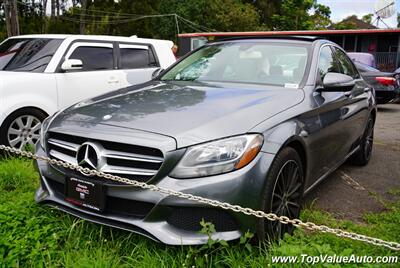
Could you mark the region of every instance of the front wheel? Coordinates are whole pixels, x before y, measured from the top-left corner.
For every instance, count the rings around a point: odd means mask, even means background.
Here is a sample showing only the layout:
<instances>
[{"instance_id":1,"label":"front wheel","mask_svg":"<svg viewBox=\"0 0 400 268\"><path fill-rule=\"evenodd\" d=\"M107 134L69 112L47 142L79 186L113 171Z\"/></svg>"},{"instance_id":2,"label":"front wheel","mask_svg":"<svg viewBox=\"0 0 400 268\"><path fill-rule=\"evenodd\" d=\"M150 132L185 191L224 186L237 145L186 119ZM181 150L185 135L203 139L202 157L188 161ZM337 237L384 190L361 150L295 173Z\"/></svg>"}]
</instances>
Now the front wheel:
<instances>
[{"instance_id":1,"label":"front wheel","mask_svg":"<svg viewBox=\"0 0 400 268\"><path fill-rule=\"evenodd\" d=\"M39 140L40 134L40 130L42 121L48 116L40 111L36 109L26 108L17 111L11 114L3 123L1 127L0 134L0 144L6 145L15 148L20 149L24 149L28 146L34 147Z\"/></svg>"},{"instance_id":2,"label":"front wheel","mask_svg":"<svg viewBox=\"0 0 400 268\"><path fill-rule=\"evenodd\" d=\"M304 173L301 160L297 151L290 147L286 147L278 153L270 168L266 182L262 199L262 210L268 213L271 212L279 216L286 216L292 219L298 218L300 214L304 188ZM259 240L267 239L274 241L282 239L285 233L292 233L294 227L290 224L283 224L277 221L270 221L266 219L263 219L258 221L257 229L257 233Z\"/></svg>"}]
</instances>

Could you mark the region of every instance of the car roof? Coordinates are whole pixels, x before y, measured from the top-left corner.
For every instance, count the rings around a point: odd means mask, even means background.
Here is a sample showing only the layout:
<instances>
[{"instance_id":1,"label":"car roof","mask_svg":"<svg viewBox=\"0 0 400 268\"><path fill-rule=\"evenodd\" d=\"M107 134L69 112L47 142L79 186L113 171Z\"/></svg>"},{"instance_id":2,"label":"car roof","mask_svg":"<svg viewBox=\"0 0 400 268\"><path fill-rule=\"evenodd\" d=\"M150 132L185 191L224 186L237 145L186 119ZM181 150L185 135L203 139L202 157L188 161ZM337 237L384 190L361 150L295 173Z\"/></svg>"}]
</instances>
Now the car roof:
<instances>
[{"instance_id":1,"label":"car roof","mask_svg":"<svg viewBox=\"0 0 400 268\"><path fill-rule=\"evenodd\" d=\"M285 36L281 36L275 35L277 36L246 36L226 38L218 40L219 41L225 41L244 40L248 40L246 39L255 40L253 39L262 40L290 40L307 41L312 42L318 40L326 40L325 38L317 36L289 36L291 35Z\"/></svg>"},{"instance_id":2,"label":"car roof","mask_svg":"<svg viewBox=\"0 0 400 268\"><path fill-rule=\"evenodd\" d=\"M135 36L128 37L120 36L98 35L76 35L56 34L36 34L32 35L22 35L9 37L13 39L18 38L40 38L63 39L68 39L72 40L81 39L88 39L98 41L109 41L132 42L156 44L157 43L166 43L166 42L170 43L170 44L172 48L173 42L169 40L153 39L143 38L139 38Z\"/></svg>"}]
</instances>

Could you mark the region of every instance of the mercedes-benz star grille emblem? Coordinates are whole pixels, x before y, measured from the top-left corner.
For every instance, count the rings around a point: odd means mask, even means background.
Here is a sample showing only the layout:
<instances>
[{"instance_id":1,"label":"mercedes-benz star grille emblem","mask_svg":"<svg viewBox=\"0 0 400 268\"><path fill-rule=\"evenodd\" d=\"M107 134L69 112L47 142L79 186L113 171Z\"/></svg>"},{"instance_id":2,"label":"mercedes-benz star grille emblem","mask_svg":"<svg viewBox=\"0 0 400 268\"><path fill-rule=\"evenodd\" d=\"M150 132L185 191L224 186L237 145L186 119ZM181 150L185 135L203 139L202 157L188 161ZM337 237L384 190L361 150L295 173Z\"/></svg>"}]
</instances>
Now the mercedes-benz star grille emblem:
<instances>
[{"instance_id":1,"label":"mercedes-benz star grille emblem","mask_svg":"<svg viewBox=\"0 0 400 268\"><path fill-rule=\"evenodd\" d=\"M92 143L87 142L87 143L82 144L78 150L77 157L77 164L85 168L94 169L98 169L99 162L99 158L98 149L96 145Z\"/></svg>"}]
</instances>

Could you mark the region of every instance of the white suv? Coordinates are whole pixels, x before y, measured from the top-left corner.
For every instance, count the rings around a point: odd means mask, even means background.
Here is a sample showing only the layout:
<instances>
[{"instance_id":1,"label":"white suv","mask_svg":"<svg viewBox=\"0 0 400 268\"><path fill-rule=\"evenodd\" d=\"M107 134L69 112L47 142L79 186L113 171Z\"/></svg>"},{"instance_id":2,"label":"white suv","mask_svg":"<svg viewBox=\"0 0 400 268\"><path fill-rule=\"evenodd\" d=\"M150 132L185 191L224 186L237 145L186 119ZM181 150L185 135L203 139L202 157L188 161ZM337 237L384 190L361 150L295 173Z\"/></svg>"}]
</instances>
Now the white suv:
<instances>
[{"instance_id":1,"label":"white suv","mask_svg":"<svg viewBox=\"0 0 400 268\"><path fill-rule=\"evenodd\" d=\"M28 144L34 145L38 140L41 123L45 118L58 110L71 105L81 100L124 87L145 82L151 79L153 74L157 73L161 69L165 69L176 61L171 49L173 45L172 41L126 37L77 35L26 35L9 38L0 44L0 143L18 148L23 148Z\"/></svg>"}]
</instances>

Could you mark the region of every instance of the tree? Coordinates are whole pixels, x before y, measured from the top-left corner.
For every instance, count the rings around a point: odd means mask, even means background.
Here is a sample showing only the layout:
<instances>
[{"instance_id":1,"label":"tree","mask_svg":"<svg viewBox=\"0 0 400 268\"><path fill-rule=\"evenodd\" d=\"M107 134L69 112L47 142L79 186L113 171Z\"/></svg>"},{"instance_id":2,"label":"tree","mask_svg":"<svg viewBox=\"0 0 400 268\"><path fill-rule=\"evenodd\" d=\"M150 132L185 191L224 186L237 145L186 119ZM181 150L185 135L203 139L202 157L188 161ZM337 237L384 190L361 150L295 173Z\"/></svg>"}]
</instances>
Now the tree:
<instances>
[{"instance_id":1,"label":"tree","mask_svg":"<svg viewBox=\"0 0 400 268\"><path fill-rule=\"evenodd\" d=\"M6 31L5 4L13 1L17 3L21 33L25 34L34 33L67 33L75 34L79 33L92 34L120 35L127 36L136 35L141 37L162 38L174 40L178 32L234 31L279 30L291 30L324 29L330 24L330 8L317 3L317 0L183 0L48 0L0 0L0 23L0 39L3 39ZM50 16L46 16L46 6L49 6Z\"/></svg>"},{"instance_id":2,"label":"tree","mask_svg":"<svg viewBox=\"0 0 400 268\"><path fill-rule=\"evenodd\" d=\"M273 27L273 23L272 16L276 14L281 14L281 12L282 0L248 0L244 2L246 2L253 5L257 10L260 16L260 20L262 24L262 26L266 29L272 29Z\"/></svg>"},{"instance_id":3,"label":"tree","mask_svg":"<svg viewBox=\"0 0 400 268\"><path fill-rule=\"evenodd\" d=\"M400 28L400 13L397 13L397 28Z\"/></svg>"},{"instance_id":4,"label":"tree","mask_svg":"<svg viewBox=\"0 0 400 268\"><path fill-rule=\"evenodd\" d=\"M313 28L313 23L309 14L309 11L316 5L316 0L283 0L282 3L279 14L272 15L272 26L274 30L307 30Z\"/></svg>"},{"instance_id":5,"label":"tree","mask_svg":"<svg viewBox=\"0 0 400 268\"><path fill-rule=\"evenodd\" d=\"M372 22L372 19L374 15L370 13L371 14L369 14L362 16L362 19L361 20L369 24L373 23Z\"/></svg>"},{"instance_id":6,"label":"tree","mask_svg":"<svg viewBox=\"0 0 400 268\"><path fill-rule=\"evenodd\" d=\"M220 31L254 31L260 29L260 16L256 9L253 5L237 0L215 0L211 1L207 0L188 0L184 1L178 0L164 0L159 3L158 9L160 14L168 14L175 13L180 16L193 22L193 24L183 20L179 20L180 28L180 32L190 32L215 30ZM172 37L175 33L175 22L174 18L170 17L155 21L159 26L160 37Z\"/></svg>"},{"instance_id":7,"label":"tree","mask_svg":"<svg viewBox=\"0 0 400 268\"><path fill-rule=\"evenodd\" d=\"M316 3L314 6L314 14L310 16L313 25L312 28L316 30L319 30L326 29L331 23L330 17L331 11L329 7Z\"/></svg>"}]
</instances>

